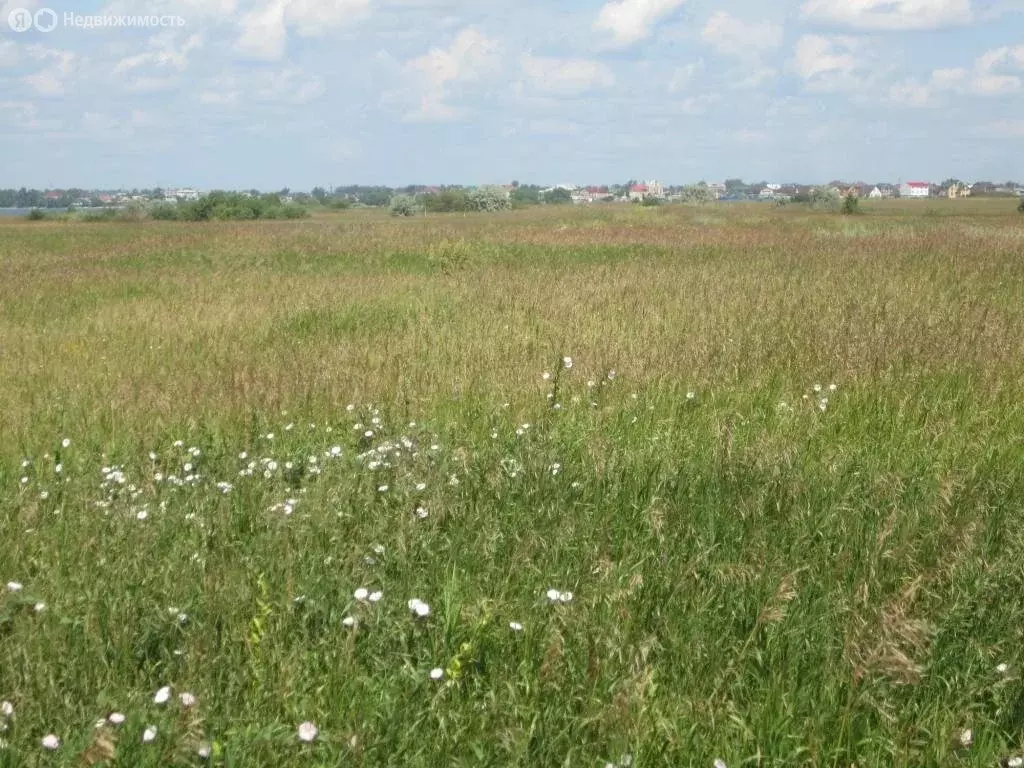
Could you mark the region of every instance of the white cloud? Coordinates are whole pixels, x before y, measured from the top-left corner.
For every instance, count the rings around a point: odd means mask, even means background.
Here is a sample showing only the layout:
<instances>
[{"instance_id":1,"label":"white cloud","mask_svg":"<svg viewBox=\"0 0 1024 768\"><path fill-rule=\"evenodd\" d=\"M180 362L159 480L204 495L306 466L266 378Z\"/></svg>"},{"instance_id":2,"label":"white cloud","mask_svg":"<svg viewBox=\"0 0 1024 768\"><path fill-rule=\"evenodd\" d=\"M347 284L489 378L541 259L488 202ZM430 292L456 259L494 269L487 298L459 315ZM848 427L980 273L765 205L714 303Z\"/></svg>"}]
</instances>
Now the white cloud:
<instances>
[{"instance_id":1,"label":"white cloud","mask_svg":"<svg viewBox=\"0 0 1024 768\"><path fill-rule=\"evenodd\" d=\"M242 55L265 60L279 60L285 55L287 35L284 19L284 12L288 0L271 0L273 1L244 15L240 21L241 33L235 44L235 50Z\"/></svg>"},{"instance_id":2,"label":"white cloud","mask_svg":"<svg viewBox=\"0 0 1024 768\"><path fill-rule=\"evenodd\" d=\"M904 30L927 29L969 23L973 18L971 0L806 0L802 7L802 15L807 19L820 22L863 29L884 30Z\"/></svg>"},{"instance_id":3,"label":"white cloud","mask_svg":"<svg viewBox=\"0 0 1024 768\"><path fill-rule=\"evenodd\" d=\"M25 49L31 59L50 63L41 70L23 78L24 82L34 89L40 96L59 96L65 93L65 82L75 70L79 57L71 51L47 48L38 44L29 46Z\"/></svg>"},{"instance_id":4,"label":"white cloud","mask_svg":"<svg viewBox=\"0 0 1024 768\"><path fill-rule=\"evenodd\" d=\"M150 50L121 59L114 68L114 74L123 75L139 68L150 67L160 69L167 68L183 72L187 67L189 53L202 46L202 36L196 32L187 37L177 46L174 32L167 32L152 36L149 41Z\"/></svg>"},{"instance_id":5,"label":"white cloud","mask_svg":"<svg viewBox=\"0 0 1024 768\"><path fill-rule=\"evenodd\" d=\"M602 8L594 24L595 29L609 33L612 37L613 43L618 46L627 46L644 39L650 35L653 27L670 15L684 4L687 0L610 0Z\"/></svg>"},{"instance_id":6,"label":"white cloud","mask_svg":"<svg viewBox=\"0 0 1024 768\"><path fill-rule=\"evenodd\" d=\"M448 122L459 118L463 114L460 110L445 103L451 84L479 80L492 72L500 63L498 42L472 27L466 27L458 33L448 48L433 48L423 55L408 61L404 66L405 72L418 79L421 87L417 98L418 107L406 115L406 120L426 122Z\"/></svg>"},{"instance_id":7,"label":"white cloud","mask_svg":"<svg viewBox=\"0 0 1024 768\"><path fill-rule=\"evenodd\" d=\"M710 17L701 34L702 40L722 54L747 59L755 59L766 53L777 49L782 44L783 32L781 27L766 21L748 22L730 15L722 10Z\"/></svg>"},{"instance_id":8,"label":"white cloud","mask_svg":"<svg viewBox=\"0 0 1024 768\"><path fill-rule=\"evenodd\" d=\"M565 59L524 55L521 60L521 66L523 73L534 89L544 93L571 96L591 90L608 87L614 84L615 79L610 68L601 62L585 59Z\"/></svg>"},{"instance_id":9,"label":"white cloud","mask_svg":"<svg viewBox=\"0 0 1024 768\"><path fill-rule=\"evenodd\" d=\"M798 41L788 67L805 81L805 90L820 92L851 90L865 87L871 80L869 62L869 55L860 39L844 36L803 35Z\"/></svg>"},{"instance_id":10,"label":"white cloud","mask_svg":"<svg viewBox=\"0 0 1024 768\"><path fill-rule=\"evenodd\" d=\"M1014 47L1002 47L988 51L977 58L972 68L947 68L934 70L926 82L920 82L912 79L893 85L889 91L889 97L893 102L915 107L936 106L941 95L950 93L961 95L991 96L1015 93L1024 89L1024 79L1012 72L1024 70L1024 45Z\"/></svg>"}]
</instances>

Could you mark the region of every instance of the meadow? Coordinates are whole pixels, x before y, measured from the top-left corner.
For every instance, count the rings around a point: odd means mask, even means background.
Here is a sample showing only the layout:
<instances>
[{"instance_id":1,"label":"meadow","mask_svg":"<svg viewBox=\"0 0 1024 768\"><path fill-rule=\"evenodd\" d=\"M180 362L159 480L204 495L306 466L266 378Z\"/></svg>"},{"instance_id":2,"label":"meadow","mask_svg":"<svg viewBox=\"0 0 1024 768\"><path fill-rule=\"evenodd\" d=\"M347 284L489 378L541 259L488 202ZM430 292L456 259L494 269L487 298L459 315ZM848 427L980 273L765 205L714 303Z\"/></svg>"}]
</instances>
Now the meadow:
<instances>
[{"instance_id":1,"label":"meadow","mask_svg":"<svg viewBox=\"0 0 1024 768\"><path fill-rule=\"evenodd\" d=\"M356 210L302 220L233 223L0 221L0 767L18 766L715 766L1022 766L1024 743L1024 218L1006 201L875 203L857 217L762 205L555 207L508 213L397 218Z\"/></svg>"}]
</instances>

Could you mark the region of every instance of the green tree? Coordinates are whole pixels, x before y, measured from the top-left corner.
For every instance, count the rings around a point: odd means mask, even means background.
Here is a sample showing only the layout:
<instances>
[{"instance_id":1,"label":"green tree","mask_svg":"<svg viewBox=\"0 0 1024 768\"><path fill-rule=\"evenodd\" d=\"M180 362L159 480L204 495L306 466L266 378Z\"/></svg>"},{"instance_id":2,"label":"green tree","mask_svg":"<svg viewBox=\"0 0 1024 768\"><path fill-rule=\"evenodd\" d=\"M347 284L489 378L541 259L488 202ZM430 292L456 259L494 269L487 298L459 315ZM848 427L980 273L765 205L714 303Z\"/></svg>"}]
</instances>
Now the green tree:
<instances>
[{"instance_id":1,"label":"green tree","mask_svg":"<svg viewBox=\"0 0 1024 768\"><path fill-rule=\"evenodd\" d=\"M569 190L560 187L544 193L544 202L550 204L567 204L572 202L572 196Z\"/></svg>"},{"instance_id":2,"label":"green tree","mask_svg":"<svg viewBox=\"0 0 1024 768\"><path fill-rule=\"evenodd\" d=\"M410 217L415 215L418 210L418 205L413 197L405 195L395 195L390 202L390 211L391 215L396 216Z\"/></svg>"}]
</instances>

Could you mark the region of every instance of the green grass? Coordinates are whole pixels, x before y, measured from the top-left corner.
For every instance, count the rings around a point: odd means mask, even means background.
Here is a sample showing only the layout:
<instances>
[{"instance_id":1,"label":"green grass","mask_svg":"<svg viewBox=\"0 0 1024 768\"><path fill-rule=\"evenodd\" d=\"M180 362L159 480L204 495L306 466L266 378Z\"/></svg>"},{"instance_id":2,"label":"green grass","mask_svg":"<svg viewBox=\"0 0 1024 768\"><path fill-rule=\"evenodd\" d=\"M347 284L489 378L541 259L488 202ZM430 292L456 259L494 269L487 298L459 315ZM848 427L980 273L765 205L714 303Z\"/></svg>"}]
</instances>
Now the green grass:
<instances>
[{"instance_id":1,"label":"green grass","mask_svg":"<svg viewBox=\"0 0 1024 768\"><path fill-rule=\"evenodd\" d=\"M559 211L396 220L355 212L298 223L3 223L0 241L0 397L0 583L21 582L18 593L0 587L0 699L12 702L0 766L199 766L198 745L210 742L216 766L580 766L677 765L990 766L1024 751L1024 473L1024 295L1015 220L971 203L969 212L936 216L870 205L856 222L788 207ZM316 722L319 740L301 744L296 727ZM409 599L429 602L430 617L414 618ZM93 726L112 711L126 714L124 725ZM354 599L357 588L384 592L378 603ZM55 753L39 746L48 732L64 741ZM175 696L163 707L152 699L167 684ZM573 593L572 601L551 603L547 590Z\"/></svg>"}]
</instances>

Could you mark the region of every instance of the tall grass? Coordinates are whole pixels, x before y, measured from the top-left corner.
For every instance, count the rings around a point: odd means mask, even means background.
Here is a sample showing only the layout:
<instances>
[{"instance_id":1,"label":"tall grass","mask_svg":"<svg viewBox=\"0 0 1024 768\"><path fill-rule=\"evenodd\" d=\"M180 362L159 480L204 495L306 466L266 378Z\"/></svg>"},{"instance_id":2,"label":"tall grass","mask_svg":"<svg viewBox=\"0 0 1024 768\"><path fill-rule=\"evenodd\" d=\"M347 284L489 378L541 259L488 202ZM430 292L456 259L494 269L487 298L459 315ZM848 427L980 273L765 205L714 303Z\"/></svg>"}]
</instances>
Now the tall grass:
<instances>
[{"instance_id":1,"label":"tall grass","mask_svg":"<svg viewBox=\"0 0 1024 768\"><path fill-rule=\"evenodd\" d=\"M1024 751L1024 690L1020 683L1024 588L1021 368L1024 307L1015 214L927 217L868 205L856 224L791 208L626 208L397 219L357 211L298 223L0 224L0 433L0 586L0 647L0 699L12 702L0 765L160 765L218 765L713 765L993 765ZM316 741L299 741L298 725L316 723ZM430 604L427 617L409 611L412 598ZM41 747L47 733L62 739L56 752Z\"/></svg>"}]
</instances>

